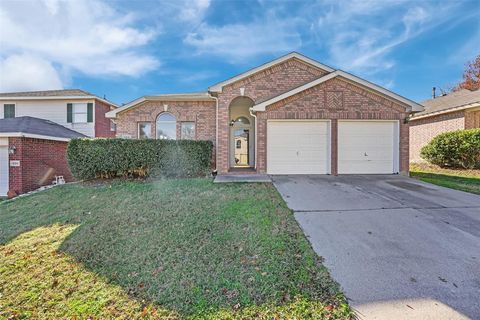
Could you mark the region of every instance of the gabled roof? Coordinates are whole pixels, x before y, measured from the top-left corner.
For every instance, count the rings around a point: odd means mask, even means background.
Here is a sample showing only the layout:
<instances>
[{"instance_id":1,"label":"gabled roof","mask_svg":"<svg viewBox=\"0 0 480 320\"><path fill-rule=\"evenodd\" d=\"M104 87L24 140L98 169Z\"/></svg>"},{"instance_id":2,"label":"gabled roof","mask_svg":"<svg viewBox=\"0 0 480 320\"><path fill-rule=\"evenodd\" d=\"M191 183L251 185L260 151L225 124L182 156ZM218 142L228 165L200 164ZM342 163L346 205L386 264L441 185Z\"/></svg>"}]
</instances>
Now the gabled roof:
<instances>
[{"instance_id":1,"label":"gabled roof","mask_svg":"<svg viewBox=\"0 0 480 320\"><path fill-rule=\"evenodd\" d=\"M266 107L277 102L327 81L336 77L340 77L363 87L374 91L386 97L407 105L409 112L416 112L423 111L423 106L413 101L403 97L377 85L348 73L341 70L337 70L324 76L298 87L253 106L251 111L265 111Z\"/></svg>"},{"instance_id":2,"label":"gabled roof","mask_svg":"<svg viewBox=\"0 0 480 320\"><path fill-rule=\"evenodd\" d=\"M206 92L199 93L190 93L170 94L166 94L146 96L141 97L126 104L116 109L110 111L106 113L106 118L116 118L117 114L127 110L147 101L215 101L215 99Z\"/></svg>"},{"instance_id":3,"label":"gabled roof","mask_svg":"<svg viewBox=\"0 0 480 320\"><path fill-rule=\"evenodd\" d=\"M279 64L292 58L295 58L313 66L319 68L328 72L332 72L335 70L330 67L296 52L292 52L269 62L249 70L243 73L209 87L209 92L221 92L223 87L227 85L248 77L256 73L273 66Z\"/></svg>"},{"instance_id":4,"label":"gabled roof","mask_svg":"<svg viewBox=\"0 0 480 320\"><path fill-rule=\"evenodd\" d=\"M466 89L462 89L448 94L424 101L422 104L425 108L425 110L415 115L412 119L416 119L423 118L443 113L450 112L467 109L471 108L480 107L480 89L472 91Z\"/></svg>"},{"instance_id":5,"label":"gabled roof","mask_svg":"<svg viewBox=\"0 0 480 320\"><path fill-rule=\"evenodd\" d=\"M76 131L67 128L61 125L48 120L26 116L21 117L0 119L0 137L25 137L42 139L64 141L68 141L73 138L81 138L86 136Z\"/></svg>"},{"instance_id":6,"label":"gabled roof","mask_svg":"<svg viewBox=\"0 0 480 320\"><path fill-rule=\"evenodd\" d=\"M117 108L118 106L112 102L85 91L78 89L66 89L62 90L54 90L40 91L20 92L0 93L0 100L52 100L75 99L96 99Z\"/></svg>"}]
</instances>

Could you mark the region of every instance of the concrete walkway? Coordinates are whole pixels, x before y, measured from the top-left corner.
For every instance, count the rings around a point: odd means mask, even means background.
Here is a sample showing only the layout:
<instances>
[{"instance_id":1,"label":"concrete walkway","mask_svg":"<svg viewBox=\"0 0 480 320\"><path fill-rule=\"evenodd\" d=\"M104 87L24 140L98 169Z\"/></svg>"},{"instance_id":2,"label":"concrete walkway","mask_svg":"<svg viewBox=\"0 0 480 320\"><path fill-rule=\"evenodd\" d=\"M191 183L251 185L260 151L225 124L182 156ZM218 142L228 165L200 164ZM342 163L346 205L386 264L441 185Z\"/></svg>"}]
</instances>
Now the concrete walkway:
<instances>
[{"instance_id":1,"label":"concrete walkway","mask_svg":"<svg viewBox=\"0 0 480 320\"><path fill-rule=\"evenodd\" d=\"M214 180L214 183L243 183L241 182L248 183L256 183L271 182L271 178L267 175L259 174L236 174L234 175L217 175Z\"/></svg>"},{"instance_id":2,"label":"concrete walkway","mask_svg":"<svg viewBox=\"0 0 480 320\"><path fill-rule=\"evenodd\" d=\"M295 211L295 216L316 252L325 259L325 264L340 284L361 319L480 319L480 196L435 186L400 176L275 176L271 179L290 208Z\"/></svg>"}]
</instances>

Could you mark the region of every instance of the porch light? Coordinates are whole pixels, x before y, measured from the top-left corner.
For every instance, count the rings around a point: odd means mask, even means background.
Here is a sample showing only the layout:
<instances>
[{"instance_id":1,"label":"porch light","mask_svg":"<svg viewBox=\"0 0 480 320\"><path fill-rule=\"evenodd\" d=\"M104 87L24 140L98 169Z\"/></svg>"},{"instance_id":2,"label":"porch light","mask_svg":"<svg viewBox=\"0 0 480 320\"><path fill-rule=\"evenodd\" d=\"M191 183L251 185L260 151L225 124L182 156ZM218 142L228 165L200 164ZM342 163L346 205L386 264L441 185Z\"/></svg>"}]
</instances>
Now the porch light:
<instances>
[{"instance_id":1,"label":"porch light","mask_svg":"<svg viewBox=\"0 0 480 320\"><path fill-rule=\"evenodd\" d=\"M16 150L16 148L13 144L12 146L8 148L8 153L11 155L15 154Z\"/></svg>"}]
</instances>

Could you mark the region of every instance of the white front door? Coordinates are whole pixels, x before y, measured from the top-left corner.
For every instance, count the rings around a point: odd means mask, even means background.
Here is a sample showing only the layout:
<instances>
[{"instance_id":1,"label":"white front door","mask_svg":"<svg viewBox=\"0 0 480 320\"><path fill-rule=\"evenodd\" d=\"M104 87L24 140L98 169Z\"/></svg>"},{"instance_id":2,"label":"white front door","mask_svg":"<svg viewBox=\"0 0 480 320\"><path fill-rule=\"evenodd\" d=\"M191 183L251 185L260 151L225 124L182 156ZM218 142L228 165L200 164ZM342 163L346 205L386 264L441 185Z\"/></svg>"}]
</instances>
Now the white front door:
<instances>
[{"instance_id":1,"label":"white front door","mask_svg":"<svg viewBox=\"0 0 480 320\"><path fill-rule=\"evenodd\" d=\"M9 190L9 163L8 146L0 146L0 197L7 196L8 188Z\"/></svg>"},{"instance_id":2,"label":"white front door","mask_svg":"<svg viewBox=\"0 0 480 320\"><path fill-rule=\"evenodd\" d=\"M338 121L338 174L387 174L398 173L399 146L398 139L398 121L376 121L361 120L357 121Z\"/></svg>"},{"instance_id":3,"label":"white front door","mask_svg":"<svg viewBox=\"0 0 480 320\"><path fill-rule=\"evenodd\" d=\"M330 173L330 121L300 120L269 120L267 124L267 172L270 174L326 174Z\"/></svg>"}]
</instances>

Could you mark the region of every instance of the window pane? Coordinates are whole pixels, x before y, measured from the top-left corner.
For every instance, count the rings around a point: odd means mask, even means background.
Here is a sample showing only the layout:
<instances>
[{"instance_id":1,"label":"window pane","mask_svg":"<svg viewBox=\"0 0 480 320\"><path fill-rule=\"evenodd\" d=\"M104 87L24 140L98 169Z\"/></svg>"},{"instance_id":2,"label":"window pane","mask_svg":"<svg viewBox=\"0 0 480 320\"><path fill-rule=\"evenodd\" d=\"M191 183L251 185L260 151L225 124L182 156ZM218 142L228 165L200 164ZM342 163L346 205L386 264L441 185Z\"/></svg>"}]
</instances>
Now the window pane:
<instances>
[{"instance_id":1,"label":"window pane","mask_svg":"<svg viewBox=\"0 0 480 320\"><path fill-rule=\"evenodd\" d=\"M157 122L157 139L171 139L175 140L176 138L176 123L174 122Z\"/></svg>"},{"instance_id":2,"label":"window pane","mask_svg":"<svg viewBox=\"0 0 480 320\"><path fill-rule=\"evenodd\" d=\"M235 120L235 124L239 124L248 125L250 124L250 121L245 117L242 116L240 117Z\"/></svg>"},{"instance_id":3,"label":"window pane","mask_svg":"<svg viewBox=\"0 0 480 320\"><path fill-rule=\"evenodd\" d=\"M168 113L164 113L162 114L158 117L157 121L171 121L175 122L176 120L175 116L171 115L173 114Z\"/></svg>"},{"instance_id":4,"label":"window pane","mask_svg":"<svg viewBox=\"0 0 480 320\"><path fill-rule=\"evenodd\" d=\"M4 104L4 118L14 118L15 116L15 104Z\"/></svg>"},{"instance_id":5,"label":"window pane","mask_svg":"<svg viewBox=\"0 0 480 320\"><path fill-rule=\"evenodd\" d=\"M76 103L74 104L73 105L73 122L76 123L86 123L88 119L87 118L87 104L85 103Z\"/></svg>"},{"instance_id":6,"label":"window pane","mask_svg":"<svg viewBox=\"0 0 480 320\"><path fill-rule=\"evenodd\" d=\"M157 118L156 125L156 138L159 139L171 139L175 140L176 138L176 117L169 113L163 113Z\"/></svg>"},{"instance_id":7,"label":"window pane","mask_svg":"<svg viewBox=\"0 0 480 320\"><path fill-rule=\"evenodd\" d=\"M138 135L139 139L146 139L151 138L151 123L145 122L143 123L139 123L138 126Z\"/></svg>"},{"instance_id":8,"label":"window pane","mask_svg":"<svg viewBox=\"0 0 480 320\"><path fill-rule=\"evenodd\" d=\"M195 123L193 122L182 122L181 129L181 139L187 139L194 140L195 138Z\"/></svg>"}]
</instances>

